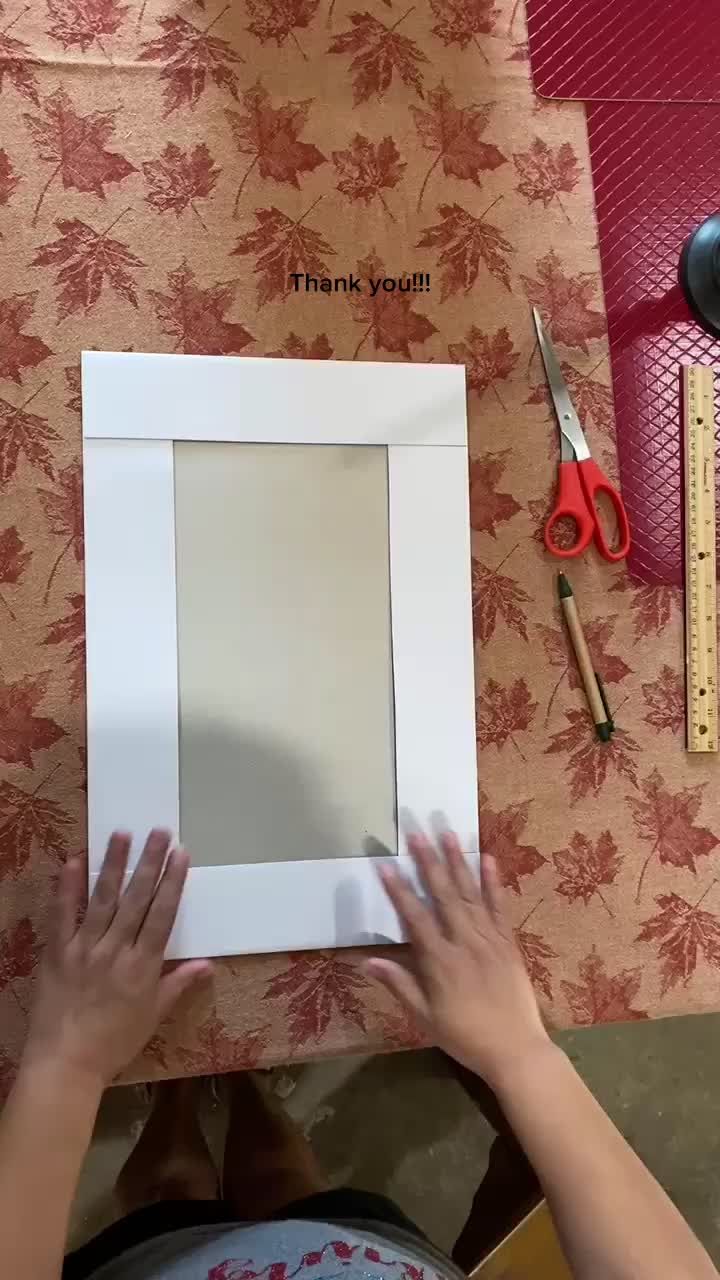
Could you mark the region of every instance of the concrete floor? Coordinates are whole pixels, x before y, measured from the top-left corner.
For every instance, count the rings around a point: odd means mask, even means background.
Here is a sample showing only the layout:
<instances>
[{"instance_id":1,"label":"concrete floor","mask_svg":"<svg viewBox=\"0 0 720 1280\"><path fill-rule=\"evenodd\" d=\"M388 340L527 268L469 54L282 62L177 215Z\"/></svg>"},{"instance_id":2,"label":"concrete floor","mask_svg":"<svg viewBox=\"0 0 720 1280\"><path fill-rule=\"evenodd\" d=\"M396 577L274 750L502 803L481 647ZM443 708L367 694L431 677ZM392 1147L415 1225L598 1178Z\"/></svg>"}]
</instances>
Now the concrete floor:
<instances>
[{"instance_id":1,"label":"concrete floor","mask_svg":"<svg viewBox=\"0 0 720 1280\"><path fill-rule=\"evenodd\" d=\"M422 1052L381 1059L348 1059L273 1072L272 1085L295 1119L303 1125L334 1185L346 1183L387 1193L442 1247L449 1249L465 1220L473 1194L485 1168L492 1134L437 1054ZM720 1083L716 1072L720 1054L720 1015L582 1030L557 1037L594 1093L673 1198L713 1256L720 1264ZM113 1216L112 1184L140 1129L148 1107L144 1089L137 1087L110 1091L104 1102L93 1146L86 1163L73 1216L72 1242L76 1244L99 1230ZM207 1089L203 1119L214 1150L221 1140L223 1106Z\"/></svg>"}]
</instances>

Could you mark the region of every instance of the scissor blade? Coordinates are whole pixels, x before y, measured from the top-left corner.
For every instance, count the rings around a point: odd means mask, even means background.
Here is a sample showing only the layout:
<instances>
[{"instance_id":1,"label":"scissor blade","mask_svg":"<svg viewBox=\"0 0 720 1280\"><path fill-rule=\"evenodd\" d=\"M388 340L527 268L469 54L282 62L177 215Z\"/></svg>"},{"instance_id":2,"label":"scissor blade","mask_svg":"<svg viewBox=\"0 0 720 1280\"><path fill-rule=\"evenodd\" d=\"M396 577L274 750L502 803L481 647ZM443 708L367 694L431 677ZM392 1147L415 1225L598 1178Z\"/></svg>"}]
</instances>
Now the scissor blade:
<instances>
[{"instance_id":1,"label":"scissor blade","mask_svg":"<svg viewBox=\"0 0 720 1280\"><path fill-rule=\"evenodd\" d=\"M539 311L533 306L532 311L540 349L553 404L561 435L562 446L561 455L564 462L574 457L579 461L589 458L590 452L578 417L574 407L554 349L546 333Z\"/></svg>"}]
</instances>

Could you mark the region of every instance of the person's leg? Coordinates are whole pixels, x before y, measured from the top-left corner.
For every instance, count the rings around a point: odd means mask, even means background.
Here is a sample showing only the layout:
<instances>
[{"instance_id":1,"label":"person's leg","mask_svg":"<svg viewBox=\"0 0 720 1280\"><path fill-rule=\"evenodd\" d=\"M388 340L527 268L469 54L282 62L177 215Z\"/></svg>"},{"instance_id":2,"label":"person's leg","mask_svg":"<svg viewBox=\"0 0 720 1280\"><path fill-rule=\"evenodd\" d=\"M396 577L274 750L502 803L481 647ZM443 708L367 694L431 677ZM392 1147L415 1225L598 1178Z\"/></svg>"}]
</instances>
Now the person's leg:
<instances>
[{"instance_id":1,"label":"person's leg","mask_svg":"<svg viewBox=\"0 0 720 1280\"><path fill-rule=\"evenodd\" d=\"M230 1112L223 1171L223 1197L242 1220L265 1220L276 1214L290 1203L327 1189L328 1184L321 1172L310 1145L282 1108L249 1073L239 1073L228 1077L230 1093Z\"/></svg>"},{"instance_id":2,"label":"person's leg","mask_svg":"<svg viewBox=\"0 0 720 1280\"><path fill-rule=\"evenodd\" d=\"M161 1081L155 1086L151 1112L140 1137L119 1175L115 1189L116 1198L123 1215L147 1205L169 1200L213 1200L218 1198L218 1176L198 1120L197 1109L199 1081L192 1079Z\"/></svg>"}]
</instances>

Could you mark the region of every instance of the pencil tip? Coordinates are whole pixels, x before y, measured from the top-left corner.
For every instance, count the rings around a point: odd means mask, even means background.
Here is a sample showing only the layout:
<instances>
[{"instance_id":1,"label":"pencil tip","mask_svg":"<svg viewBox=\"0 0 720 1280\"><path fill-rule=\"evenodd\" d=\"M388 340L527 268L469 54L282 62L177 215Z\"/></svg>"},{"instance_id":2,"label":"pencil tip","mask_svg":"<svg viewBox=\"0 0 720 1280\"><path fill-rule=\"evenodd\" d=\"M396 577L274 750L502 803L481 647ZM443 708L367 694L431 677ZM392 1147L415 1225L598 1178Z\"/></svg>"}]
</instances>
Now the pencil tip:
<instances>
[{"instance_id":1,"label":"pencil tip","mask_svg":"<svg viewBox=\"0 0 720 1280\"><path fill-rule=\"evenodd\" d=\"M573 592L566 575L560 572L558 575L558 590L560 600L573 597Z\"/></svg>"}]
</instances>

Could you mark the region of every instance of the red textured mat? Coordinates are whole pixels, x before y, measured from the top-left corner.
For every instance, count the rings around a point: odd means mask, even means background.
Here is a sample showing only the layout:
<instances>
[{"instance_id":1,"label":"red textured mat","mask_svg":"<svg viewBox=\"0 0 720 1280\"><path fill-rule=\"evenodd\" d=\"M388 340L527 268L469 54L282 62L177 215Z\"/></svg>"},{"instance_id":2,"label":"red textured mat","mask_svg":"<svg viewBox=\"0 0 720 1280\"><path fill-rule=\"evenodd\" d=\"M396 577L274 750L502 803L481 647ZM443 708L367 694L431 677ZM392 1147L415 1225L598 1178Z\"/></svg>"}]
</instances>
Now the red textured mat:
<instances>
[{"instance_id":1,"label":"red textured mat","mask_svg":"<svg viewBox=\"0 0 720 1280\"><path fill-rule=\"evenodd\" d=\"M720 2L714 0L621 0L526 0L531 68L536 91L545 97L611 101L720 102Z\"/></svg>"},{"instance_id":2,"label":"red textured mat","mask_svg":"<svg viewBox=\"0 0 720 1280\"><path fill-rule=\"evenodd\" d=\"M622 490L635 540L627 566L643 582L681 582L682 570L682 491L678 364L695 362L720 365L720 342L702 331L691 317L677 281L678 258L685 238L706 216L720 209L720 168L716 159L720 110L712 106L695 106L604 103L588 105L588 126L610 344Z\"/></svg>"}]
</instances>

